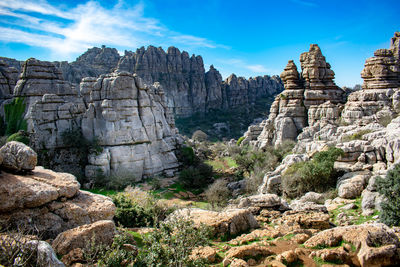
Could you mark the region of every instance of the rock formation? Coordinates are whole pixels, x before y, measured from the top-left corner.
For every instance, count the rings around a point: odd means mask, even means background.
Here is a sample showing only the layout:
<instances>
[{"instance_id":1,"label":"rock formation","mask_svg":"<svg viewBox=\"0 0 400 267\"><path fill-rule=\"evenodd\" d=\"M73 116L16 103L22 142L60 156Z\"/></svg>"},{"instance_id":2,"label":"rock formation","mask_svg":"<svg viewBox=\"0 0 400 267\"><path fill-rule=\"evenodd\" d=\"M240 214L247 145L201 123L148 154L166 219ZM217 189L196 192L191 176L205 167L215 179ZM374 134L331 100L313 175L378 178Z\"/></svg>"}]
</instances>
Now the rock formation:
<instances>
[{"instance_id":1,"label":"rock formation","mask_svg":"<svg viewBox=\"0 0 400 267\"><path fill-rule=\"evenodd\" d=\"M16 68L12 67L10 67L7 63L0 59L0 103L5 100L11 98L13 94L14 87L17 81L19 72Z\"/></svg>"},{"instance_id":2,"label":"rock formation","mask_svg":"<svg viewBox=\"0 0 400 267\"><path fill-rule=\"evenodd\" d=\"M242 77L232 76L223 82L221 75L212 65L207 73L201 56L190 55L185 51L181 51L174 47L169 47L167 51L153 46L138 48L136 52L126 51L124 55L120 56L115 48L110 48L103 46L101 48L93 47L80 56L73 62L69 63L65 61L53 63L61 70L62 76L57 69L57 79L68 81L77 86L85 77L98 77L103 74L111 73L115 70L135 73L148 84L158 82L164 87L167 104L175 114L184 117L197 112L202 113L216 109L231 110L244 107L251 108L257 98L275 95L284 89L278 76L260 76L246 80ZM0 58L7 66L15 68L13 73L18 74L23 71L23 62L12 59ZM6 83L0 73L0 86ZM10 89L2 89L1 91L10 92ZM0 92L0 102L2 97Z\"/></svg>"},{"instance_id":3,"label":"rock formation","mask_svg":"<svg viewBox=\"0 0 400 267\"><path fill-rule=\"evenodd\" d=\"M245 136L244 144L250 143L261 148L267 145L279 145L285 140L295 140L302 129L309 125L313 125L320 121L336 121L338 120L341 107L340 103L344 102L344 98L345 92L333 83L334 74L322 53L318 45L312 44L309 51L301 54L300 59L302 71L300 75L294 62L291 59L281 75L285 89L281 94L277 96L271 107L269 118L256 127L249 128Z\"/></svg>"},{"instance_id":4,"label":"rock formation","mask_svg":"<svg viewBox=\"0 0 400 267\"><path fill-rule=\"evenodd\" d=\"M110 198L79 190L80 186L73 175L65 173L57 173L37 166L31 173L24 176L3 172L1 178L2 182L0 186L0 223L8 225L25 226L39 231L43 238L53 238L63 231L85 224L91 223L100 220L109 220L114 217L115 207Z\"/></svg>"},{"instance_id":5,"label":"rock formation","mask_svg":"<svg viewBox=\"0 0 400 267\"><path fill-rule=\"evenodd\" d=\"M373 57L366 60L364 70L360 73L364 81L362 86L363 90L358 91L349 95L347 104L342 114L342 121L350 124L355 123L363 125L384 119L393 118L400 110L400 94L398 90L400 86L400 60L399 56L400 44L400 33L397 31L391 41L391 45L390 49L380 49L376 50Z\"/></svg>"},{"instance_id":6,"label":"rock formation","mask_svg":"<svg viewBox=\"0 0 400 267\"><path fill-rule=\"evenodd\" d=\"M38 152L39 162L46 163L51 169L66 171L82 175L85 168L87 177L95 177L100 170L107 175L118 172L131 175L138 180L145 176L150 176L162 173L172 175L179 165L174 153L179 139L172 114L166 105L163 88L157 83L151 86L146 85L138 76L127 73L119 72L100 76L100 78L84 78L78 89L62 79L62 72L51 63L30 59L25 62L20 78L15 87L14 95L25 99L27 105L25 118L28 123L28 131L33 148ZM74 138L84 138L89 141L96 140L102 152L98 151L89 156L82 152L82 147L78 147L65 141L64 133L74 133L79 135Z\"/></svg>"}]
</instances>

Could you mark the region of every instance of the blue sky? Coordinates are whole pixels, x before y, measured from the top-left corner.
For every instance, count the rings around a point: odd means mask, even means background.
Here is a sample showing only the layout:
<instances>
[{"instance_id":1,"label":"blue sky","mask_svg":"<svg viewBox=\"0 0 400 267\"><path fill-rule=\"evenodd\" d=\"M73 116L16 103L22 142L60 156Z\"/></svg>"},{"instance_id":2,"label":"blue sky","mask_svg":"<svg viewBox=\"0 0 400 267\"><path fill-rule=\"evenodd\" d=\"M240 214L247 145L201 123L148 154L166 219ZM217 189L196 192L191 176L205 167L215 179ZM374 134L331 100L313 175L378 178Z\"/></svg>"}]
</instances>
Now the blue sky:
<instances>
[{"instance_id":1,"label":"blue sky","mask_svg":"<svg viewBox=\"0 0 400 267\"><path fill-rule=\"evenodd\" d=\"M151 45L164 47L175 46L192 54L202 55L207 68L211 63L220 71L224 78L232 73L247 77L268 74L280 74L289 60L294 59L299 68L299 55L308 50L311 43L317 43L336 74L336 83L341 86L352 86L357 83L361 83L360 73L367 58L372 56L374 51L379 48L388 48L392 37L395 31L400 31L400 0L379 1L303 0L260 1L244 0L107 0L80 1L76 0L63 1L41 0L0 0L0 56L10 57L22 60L33 57L43 60L66 60L71 61L91 47L105 45L117 48L122 54L124 50L135 50L139 47Z\"/></svg>"}]
</instances>

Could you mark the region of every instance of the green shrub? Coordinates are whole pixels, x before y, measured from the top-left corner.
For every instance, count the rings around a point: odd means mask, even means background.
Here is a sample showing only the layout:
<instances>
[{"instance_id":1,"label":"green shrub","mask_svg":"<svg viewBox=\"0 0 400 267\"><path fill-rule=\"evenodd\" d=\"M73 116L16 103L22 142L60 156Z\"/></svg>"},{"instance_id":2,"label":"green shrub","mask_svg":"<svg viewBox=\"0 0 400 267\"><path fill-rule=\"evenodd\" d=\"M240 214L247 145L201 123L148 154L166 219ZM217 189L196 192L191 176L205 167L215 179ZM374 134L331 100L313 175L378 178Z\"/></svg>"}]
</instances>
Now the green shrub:
<instances>
[{"instance_id":1,"label":"green shrub","mask_svg":"<svg viewBox=\"0 0 400 267\"><path fill-rule=\"evenodd\" d=\"M126 187L131 185L135 183L137 179L132 173L128 172L120 171L116 173L107 176L100 170L102 169L98 169L96 177L91 181L93 184L93 188L100 188L108 190L114 190L119 191L125 189Z\"/></svg>"},{"instance_id":2,"label":"green shrub","mask_svg":"<svg viewBox=\"0 0 400 267\"><path fill-rule=\"evenodd\" d=\"M193 165L196 161L196 156L192 147L187 146L180 148L180 156L179 158L181 162L182 162L184 166L189 166Z\"/></svg>"},{"instance_id":3,"label":"green shrub","mask_svg":"<svg viewBox=\"0 0 400 267\"><path fill-rule=\"evenodd\" d=\"M384 223L391 226L393 225L398 226L400 225L400 164L396 164L392 170L388 171L386 178L378 177L376 181L377 191L385 197L385 200L381 204L382 211L380 215L380 220Z\"/></svg>"},{"instance_id":4,"label":"green shrub","mask_svg":"<svg viewBox=\"0 0 400 267\"><path fill-rule=\"evenodd\" d=\"M287 155L291 154L291 153L293 149L296 144L296 142L292 140L284 140L282 143L275 148L270 147L266 148L266 150L271 152L272 153L277 157L278 161L282 161Z\"/></svg>"},{"instance_id":5,"label":"green shrub","mask_svg":"<svg viewBox=\"0 0 400 267\"><path fill-rule=\"evenodd\" d=\"M249 195L256 194L259 188L263 181L264 176L266 172L261 166L256 166L248 178L246 178L246 185L245 189L247 194Z\"/></svg>"},{"instance_id":6,"label":"green shrub","mask_svg":"<svg viewBox=\"0 0 400 267\"><path fill-rule=\"evenodd\" d=\"M228 201L231 194L230 190L227 187L227 181L226 181L222 179L218 179L213 183L209 186L205 192L206 198L207 200L212 206L214 209L217 205L218 206L222 207L226 205Z\"/></svg>"},{"instance_id":7,"label":"green shrub","mask_svg":"<svg viewBox=\"0 0 400 267\"><path fill-rule=\"evenodd\" d=\"M17 142L21 142L27 145L29 145L29 141L30 141L28 136L26 132L24 131L18 131L18 132L11 135L7 138L6 142L17 141Z\"/></svg>"},{"instance_id":8,"label":"green shrub","mask_svg":"<svg viewBox=\"0 0 400 267\"><path fill-rule=\"evenodd\" d=\"M323 192L336 185L337 177L333 167L336 159L343 154L342 150L331 146L327 151L318 152L314 156L312 160L293 164L288 168L282 176L282 190L284 195L290 198L298 197L310 191Z\"/></svg>"},{"instance_id":9,"label":"green shrub","mask_svg":"<svg viewBox=\"0 0 400 267\"><path fill-rule=\"evenodd\" d=\"M137 253L137 248L132 247L136 245L136 243L133 236L129 233L120 229L114 237L113 242L111 246L107 246L103 244L96 242L95 236L92 236L91 242L90 240L83 249L84 263L88 264L88 266L111 267L127 266L128 264L132 264L135 260ZM127 245L129 246L127 249Z\"/></svg>"},{"instance_id":10,"label":"green shrub","mask_svg":"<svg viewBox=\"0 0 400 267\"><path fill-rule=\"evenodd\" d=\"M179 181L183 184L185 188L190 189L199 189L204 187L210 183L212 181L213 177L213 170L212 166L210 166L204 163L199 163L199 164L195 166L191 166L183 170L179 173Z\"/></svg>"},{"instance_id":11,"label":"green shrub","mask_svg":"<svg viewBox=\"0 0 400 267\"><path fill-rule=\"evenodd\" d=\"M341 142L346 142L354 140L362 140L363 136L366 134L370 133L372 131L368 129L365 130L362 130L355 133L351 135L347 135L343 137L342 138Z\"/></svg>"},{"instance_id":12,"label":"green shrub","mask_svg":"<svg viewBox=\"0 0 400 267\"><path fill-rule=\"evenodd\" d=\"M152 226L156 225L159 221L165 218L172 210L163 205L150 194L137 188L128 188L126 192L122 192L112 196L113 201L117 208L114 219L117 224L121 224L125 227L135 227Z\"/></svg>"},{"instance_id":13,"label":"green shrub","mask_svg":"<svg viewBox=\"0 0 400 267\"><path fill-rule=\"evenodd\" d=\"M233 156L233 157L237 164L240 172L249 174L258 166L265 171L269 171L275 168L278 162L278 159L276 155L270 151L254 150L249 147L247 147L242 149L239 153Z\"/></svg>"},{"instance_id":14,"label":"green shrub","mask_svg":"<svg viewBox=\"0 0 400 267\"><path fill-rule=\"evenodd\" d=\"M174 218L166 222L161 223L159 228L151 232L143 237L143 247L139 249L139 253L134 266L207 266L203 260L195 260L190 259L190 255L193 248L206 245L210 243L211 232L210 228L203 225L195 227L193 222L179 218Z\"/></svg>"},{"instance_id":15,"label":"green shrub","mask_svg":"<svg viewBox=\"0 0 400 267\"><path fill-rule=\"evenodd\" d=\"M239 138L236 143L237 146L241 146L240 145L245 138L244 136L243 136Z\"/></svg>"},{"instance_id":16,"label":"green shrub","mask_svg":"<svg viewBox=\"0 0 400 267\"><path fill-rule=\"evenodd\" d=\"M65 131L61 133L61 137L64 144L65 145L69 147L72 147L80 149L84 154L94 153L98 154L102 152L102 148L99 143L99 142L100 141L95 138L91 141L87 139L83 136L82 131L80 127L72 127L72 128Z\"/></svg>"},{"instance_id":17,"label":"green shrub","mask_svg":"<svg viewBox=\"0 0 400 267\"><path fill-rule=\"evenodd\" d=\"M10 135L16 133L20 130L22 130L26 131L27 129L27 123L25 119L24 118L25 109L26 109L25 99L21 97L18 97L13 99L11 103L7 104L4 105L5 119L6 128L5 131L5 135Z\"/></svg>"},{"instance_id":18,"label":"green shrub","mask_svg":"<svg viewBox=\"0 0 400 267\"><path fill-rule=\"evenodd\" d=\"M194 132L192 136L192 139L196 141L201 141L199 142L207 141L208 137L208 135L202 131L200 130L198 130Z\"/></svg>"}]
</instances>

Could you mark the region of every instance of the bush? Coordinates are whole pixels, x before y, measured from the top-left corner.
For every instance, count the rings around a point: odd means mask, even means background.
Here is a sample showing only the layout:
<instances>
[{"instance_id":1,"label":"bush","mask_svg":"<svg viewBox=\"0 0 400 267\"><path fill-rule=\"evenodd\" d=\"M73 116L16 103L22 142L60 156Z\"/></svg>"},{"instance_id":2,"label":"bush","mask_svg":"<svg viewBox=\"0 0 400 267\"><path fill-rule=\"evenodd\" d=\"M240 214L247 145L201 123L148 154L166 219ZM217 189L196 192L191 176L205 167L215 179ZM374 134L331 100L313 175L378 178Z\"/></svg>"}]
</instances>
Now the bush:
<instances>
[{"instance_id":1,"label":"bush","mask_svg":"<svg viewBox=\"0 0 400 267\"><path fill-rule=\"evenodd\" d=\"M135 183L137 179L132 173L128 172L121 171L111 175L107 176L103 173L101 169L98 169L98 171L96 177L90 182L94 183L92 185L93 188L101 188L109 190L114 190L119 191L125 189L126 187L131 185Z\"/></svg>"},{"instance_id":2,"label":"bush","mask_svg":"<svg viewBox=\"0 0 400 267\"><path fill-rule=\"evenodd\" d=\"M2 116L0 114L0 136L4 136L6 131L6 125Z\"/></svg>"},{"instance_id":3,"label":"bush","mask_svg":"<svg viewBox=\"0 0 400 267\"><path fill-rule=\"evenodd\" d=\"M251 173L257 166L264 171L269 171L275 168L278 163L278 159L276 155L270 151L254 150L249 147L246 147L241 150L239 154L234 155L233 157L237 164L240 172L245 173L251 174Z\"/></svg>"},{"instance_id":4,"label":"bush","mask_svg":"<svg viewBox=\"0 0 400 267\"><path fill-rule=\"evenodd\" d=\"M318 152L314 156L312 160L305 162L301 162L293 164L288 168L282 176L282 189L283 193L286 197L293 198L298 197L310 191L323 192L336 185L336 173L333 168L335 160L344 153L342 150L331 146L327 151Z\"/></svg>"},{"instance_id":5,"label":"bush","mask_svg":"<svg viewBox=\"0 0 400 267\"><path fill-rule=\"evenodd\" d=\"M199 163L199 164L195 166L191 166L181 171L179 175L179 181L183 184L185 188L190 189L197 189L202 188L211 182L213 178L213 170L212 166L210 166L204 163Z\"/></svg>"},{"instance_id":6,"label":"bush","mask_svg":"<svg viewBox=\"0 0 400 267\"><path fill-rule=\"evenodd\" d=\"M5 119L6 128L5 131L5 135L10 135L16 133L20 130L22 130L26 131L27 129L27 123L25 119L24 118L25 109L26 109L25 99L20 97L18 97L13 99L11 103L7 104L4 105Z\"/></svg>"},{"instance_id":7,"label":"bush","mask_svg":"<svg viewBox=\"0 0 400 267\"><path fill-rule=\"evenodd\" d=\"M126 266L129 264L133 264L137 254L137 249L135 249L131 246L137 245L132 235L125 231L119 229L117 233L114 237L113 242L111 246L107 246L103 244L98 244L96 241L95 236L93 236L91 241L83 249L83 254L85 263L89 266L96 266L103 267L101 266L113 267Z\"/></svg>"},{"instance_id":8,"label":"bush","mask_svg":"<svg viewBox=\"0 0 400 267\"><path fill-rule=\"evenodd\" d=\"M125 227L135 227L152 226L156 225L159 221L164 219L172 210L163 205L150 194L137 188L130 188L128 187L125 192L122 192L112 196L113 201L117 208L114 219L117 224L120 224Z\"/></svg>"},{"instance_id":9,"label":"bush","mask_svg":"<svg viewBox=\"0 0 400 267\"><path fill-rule=\"evenodd\" d=\"M194 132L192 136L192 139L196 141L203 142L203 141L207 141L208 137L208 135L202 131L200 130L198 130Z\"/></svg>"},{"instance_id":10,"label":"bush","mask_svg":"<svg viewBox=\"0 0 400 267\"><path fill-rule=\"evenodd\" d=\"M230 190L227 187L227 181L226 181L222 179L218 179L212 184L211 184L205 192L206 198L207 200L212 206L214 209L217 205L218 206L222 207L226 205L231 194Z\"/></svg>"},{"instance_id":11,"label":"bush","mask_svg":"<svg viewBox=\"0 0 400 267\"><path fill-rule=\"evenodd\" d=\"M241 146L240 145L245 138L244 136L243 136L239 138L236 143L237 146Z\"/></svg>"},{"instance_id":12,"label":"bush","mask_svg":"<svg viewBox=\"0 0 400 267\"><path fill-rule=\"evenodd\" d=\"M29 141L30 141L27 133L26 132L21 130L16 133L13 134L8 137L6 141L7 142L15 141L25 143L23 144L29 145Z\"/></svg>"},{"instance_id":13,"label":"bush","mask_svg":"<svg viewBox=\"0 0 400 267\"><path fill-rule=\"evenodd\" d=\"M381 204L382 211L380 215L380 220L384 223L391 226L393 225L398 226L400 225L400 164L396 164L392 170L388 171L386 178L378 177L376 181L377 191L385 197L385 200Z\"/></svg>"},{"instance_id":14,"label":"bush","mask_svg":"<svg viewBox=\"0 0 400 267\"><path fill-rule=\"evenodd\" d=\"M283 144L278 145L275 149L271 147L270 147L265 150L269 151L275 155L278 159L278 161L282 161L287 155L291 154L291 153L293 149L296 144L296 142L292 140L285 140L281 143Z\"/></svg>"},{"instance_id":15,"label":"bush","mask_svg":"<svg viewBox=\"0 0 400 267\"><path fill-rule=\"evenodd\" d=\"M180 149L180 156L179 158L181 162L182 162L184 166L188 166L193 165L196 161L197 160L193 149L192 147L185 146Z\"/></svg>"},{"instance_id":16,"label":"bush","mask_svg":"<svg viewBox=\"0 0 400 267\"><path fill-rule=\"evenodd\" d=\"M148 234L143 236L143 247L139 249L139 253L134 266L207 266L204 262L204 260L199 260L193 261L190 257L191 252L195 247L207 245L211 236L211 232L210 228L203 225L195 227L193 222L179 218L174 218L166 222L161 223L159 229L156 229Z\"/></svg>"},{"instance_id":17,"label":"bush","mask_svg":"<svg viewBox=\"0 0 400 267\"><path fill-rule=\"evenodd\" d=\"M362 130L351 135L347 135L343 137L342 138L341 142L346 142L354 140L362 140L363 136L366 134L370 133L372 131L368 129L364 130Z\"/></svg>"},{"instance_id":18,"label":"bush","mask_svg":"<svg viewBox=\"0 0 400 267\"><path fill-rule=\"evenodd\" d=\"M0 233L0 265L9 266L24 266L31 267L37 266L37 253L38 239L34 237L32 231L26 230L26 227L22 226L23 227L17 227L17 229L11 230L1 231L4 233Z\"/></svg>"},{"instance_id":19,"label":"bush","mask_svg":"<svg viewBox=\"0 0 400 267\"><path fill-rule=\"evenodd\" d=\"M256 194L259 188L263 181L264 176L266 172L266 171L261 168L263 167L257 166L255 168L248 178L246 178L246 185L245 190L248 195Z\"/></svg>"}]
</instances>

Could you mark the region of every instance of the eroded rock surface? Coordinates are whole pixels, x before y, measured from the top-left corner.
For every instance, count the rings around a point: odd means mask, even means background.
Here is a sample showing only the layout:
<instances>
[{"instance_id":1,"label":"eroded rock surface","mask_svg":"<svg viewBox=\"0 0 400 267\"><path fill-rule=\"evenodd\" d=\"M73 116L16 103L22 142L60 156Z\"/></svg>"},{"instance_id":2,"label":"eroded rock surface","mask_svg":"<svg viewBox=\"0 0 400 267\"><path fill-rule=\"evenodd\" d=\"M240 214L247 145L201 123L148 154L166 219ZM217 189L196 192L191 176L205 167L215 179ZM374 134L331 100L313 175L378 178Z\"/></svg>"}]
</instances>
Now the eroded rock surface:
<instances>
[{"instance_id":1,"label":"eroded rock surface","mask_svg":"<svg viewBox=\"0 0 400 267\"><path fill-rule=\"evenodd\" d=\"M102 220L109 220L113 218L115 210L115 206L110 198L79 190L80 186L73 175L66 173L59 173L48 170L41 167L36 167L32 172L24 176L15 174L8 173L3 171L1 175L0 194L1 201L0 210L0 220L2 224L21 226L23 225L39 231L43 238L53 238L60 233L68 229Z\"/></svg>"}]
</instances>

